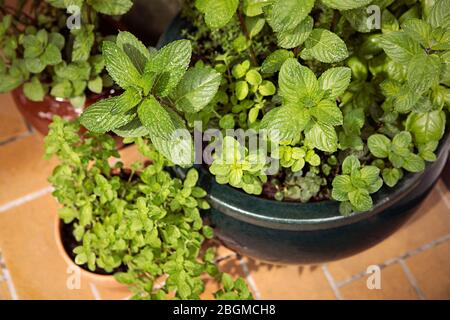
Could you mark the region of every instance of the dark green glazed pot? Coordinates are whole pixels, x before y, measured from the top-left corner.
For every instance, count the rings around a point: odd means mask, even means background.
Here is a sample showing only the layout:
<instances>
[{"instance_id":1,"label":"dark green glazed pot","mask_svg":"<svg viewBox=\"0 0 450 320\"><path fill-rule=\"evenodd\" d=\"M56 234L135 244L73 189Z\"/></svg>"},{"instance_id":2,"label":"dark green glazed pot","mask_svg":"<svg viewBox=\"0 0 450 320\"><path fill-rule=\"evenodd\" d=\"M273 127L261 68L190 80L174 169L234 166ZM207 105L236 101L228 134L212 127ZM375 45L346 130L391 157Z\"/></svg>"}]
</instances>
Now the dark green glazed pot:
<instances>
[{"instance_id":1,"label":"dark green glazed pot","mask_svg":"<svg viewBox=\"0 0 450 320\"><path fill-rule=\"evenodd\" d=\"M425 172L418 174L407 174L394 189L385 187L373 196L374 207L372 211L345 217L339 215L339 203L332 201L305 204L297 203L278 202L248 195L227 185L219 185L205 167L199 167L200 175L200 185L207 190L211 209L205 215L206 221L215 229L216 237L222 241L225 246L241 254L267 262L279 264L316 264L344 258L361 252L377 244L392 234L408 221L417 211L418 207L430 192L437 181L447 161L450 136L447 134L440 144L438 151L438 160L433 163L428 163ZM183 26L182 21L176 18L160 41L161 46L179 38L180 30Z\"/></svg>"}]
</instances>

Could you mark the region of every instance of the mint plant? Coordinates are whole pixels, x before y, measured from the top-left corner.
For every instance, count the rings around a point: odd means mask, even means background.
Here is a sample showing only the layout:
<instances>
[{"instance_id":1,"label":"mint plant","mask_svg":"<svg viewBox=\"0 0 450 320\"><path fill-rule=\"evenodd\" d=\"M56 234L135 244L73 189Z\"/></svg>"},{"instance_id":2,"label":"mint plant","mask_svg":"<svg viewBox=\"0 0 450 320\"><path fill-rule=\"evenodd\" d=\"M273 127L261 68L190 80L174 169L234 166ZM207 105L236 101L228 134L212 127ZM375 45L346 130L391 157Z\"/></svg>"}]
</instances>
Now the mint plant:
<instances>
[{"instance_id":1,"label":"mint plant","mask_svg":"<svg viewBox=\"0 0 450 320\"><path fill-rule=\"evenodd\" d=\"M112 82L104 71L104 63L100 49L100 43L109 36L100 32L101 15L123 15L132 7L132 0L120 0L113 3L100 0L79 0L75 1L61 0L34 1L26 0L17 2L19 7L13 8L3 3L0 6L0 46L2 53L0 57L0 75L3 80L0 85L0 93L9 92L23 85L24 94L30 101L41 102L48 93L55 98L69 99L74 107L81 107L85 105L86 95L93 94L100 94L104 89L112 86ZM74 5L79 9L79 24L69 30L67 21L72 18L67 9ZM30 13L23 8L31 8Z\"/></svg>"},{"instance_id":2,"label":"mint plant","mask_svg":"<svg viewBox=\"0 0 450 320\"><path fill-rule=\"evenodd\" d=\"M109 135L88 133L83 139L78 134L80 127L79 123L69 123L56 116L46 139L46 153L48 157L57 155L61 163L55 169L49 180L55 188L54 195L62 206L58 213L63 222L72 226L74 240L78 244L73 251L74 262L91 271L101 270L114 276L119 282L129 286L134 294L133 299L165 299L172 297L179 299L199 299L205 288L204 282L208 275L222 285L215 295L216 299L251 299L252 296L243 279L234 280L227 274L220 272L215 262L215 254L212 248L202 251L201 247L205 240L213 237L213 229L202 224L201 211L210 207L204 199L206 192L197 186L198 174L195 169L189 170L184 180L173 177L166 169L170 163L143 138L134 138L129 141L135 142L142 154L152 160L151 164L133 163L130 168L124 168L117 152L114 140ZM111 159L117 160L114 166L109 165Z\"/></svg>"},{"instance_id":3,"label":"mint plant","mask_svg":"<svg viewBox=\"0 0 450 320\"><path fill-rule=\"evenodd\" d=\"M99 102L82 114L81 123L92 132L101 133L113 131L124 137L149 139L156 150L173 163L189 167L194 160L192 136L195 122L200 121L204 129L218 129L226 137L221 145L213 140L216 151L209 169L218 183L231 185L253 195L261 195L270 199L307 202L333 199L341 202L342 214L371 210L373 204L372 195L383 186L393 188L407 172L423 172L427 162L435 161L437 148L444 135L449 107L448 60L449 8L444 0L429 1L333 0L188 0L183 3L182 16L193 25L181 33L186 40L174 41L158 51L149 51L130 33L120 33L116 40L103 43L103 54L108 74L125 91L122 95ZM270 153L261 145L254 150L229 135L227 130L249 130L262 135L268 145L279 151ZM380 9L380 17L367 15L368 5L373 5ZM277 160L281 166L277 172L268 173L269 163Z\"/></svg>"}]
</instances>

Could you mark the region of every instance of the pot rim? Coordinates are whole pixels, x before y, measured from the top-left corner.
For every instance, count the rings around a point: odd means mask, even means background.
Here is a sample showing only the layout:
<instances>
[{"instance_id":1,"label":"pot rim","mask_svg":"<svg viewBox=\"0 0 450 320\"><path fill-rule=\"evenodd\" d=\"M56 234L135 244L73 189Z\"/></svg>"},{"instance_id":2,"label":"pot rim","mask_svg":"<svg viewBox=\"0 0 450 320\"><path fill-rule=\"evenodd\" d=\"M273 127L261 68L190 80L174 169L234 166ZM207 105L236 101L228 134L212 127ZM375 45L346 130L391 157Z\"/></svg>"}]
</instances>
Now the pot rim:
<instances>
[{"instance_id":1,"label":"pot rim","mask_svg":"<svg viewBox=\"0 0 450 320\"><path fill-rule=\"evenodd\" d=\"M84 269L75 263L71 258L67 252L62 242L61 235L61 226L63 222L57 214L56 216L54 226L54 232L55 240L58 250L63 258L66 264L80 272L84 276L89 279L103 284L107 283L109 284L113 284L120 287L125 286L116 281L113 275L103 275L92 272Z\"/></svg>"},{"instance_id":2,"label":"pot rim","mask_svg":"<svg viewBox=\"0 0 450 320\"><path fill-rule=\"evenodd\" d=\"M425 171L418 173L407 173L394 189L385 186L372 196L374 201L374 206L371 211L360 213L354 213L348 216L338 215L339 202L332 200L305 203L293 202L284 202L253 196L227 185L221 185L216 182L214 176L206 169L200 166L201 182L206 188L208 192L207 198L212 208L218 210L222 213L244 222L274 229L297 230L319 230L342 226L364 220L379 214L388 208L398 203L407 195L419 185L424 175L431 170L438 160L434 162L427 162ZM437 154L437 158L447 157L449 152L450 132L447 131L440 143ZM254 210L259 207L266 210ZM300 207L303 212L298 212Z\"/></svg>"}]
</instances>

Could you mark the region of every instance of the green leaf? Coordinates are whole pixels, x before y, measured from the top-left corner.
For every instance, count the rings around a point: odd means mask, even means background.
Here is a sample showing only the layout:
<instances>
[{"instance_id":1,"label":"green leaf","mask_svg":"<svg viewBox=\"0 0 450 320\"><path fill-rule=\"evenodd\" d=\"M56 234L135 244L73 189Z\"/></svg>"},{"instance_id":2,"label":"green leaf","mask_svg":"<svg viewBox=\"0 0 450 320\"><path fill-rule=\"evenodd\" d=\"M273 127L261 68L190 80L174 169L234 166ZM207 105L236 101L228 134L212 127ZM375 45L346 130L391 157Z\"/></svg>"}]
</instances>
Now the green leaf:
<instances>
[{"instance_id":1,"label":"green leaf","mask_svg":"<svg viewBox=\"0 0 450 320\"><path fill-rule=\"evenodd\" d=\"M300 108L293 106L283 106L272 110L263 117L260 128L268 131L274 133L278 132L279 134L278 138L282 144L289 144L296 140L304 129L310 119L309 112L305 109Z\"/></svg>"},{"instance_id":2,"label":"green leaf","mask_svg":"<svg viewBox=\"0 0 450 320\"><path fill-rule=\"evenodd\" d=\"M334 9L343 10L348 10L357 8L365 6L371 3L374 0L322 0L323 3L327 6Z\"/></svg>"},{"instance_id":3,"label":"green leaf","mask_svg":"<svg viewBox=\"0 0 450 320\"><path fill-rule=\"evenodd\" d=\"M354 188L352 185L350 177L347 175L342 175L340 176L336 176L333 181L332 184L333 187L332 192L332 197L334 200L341 201L347 201L348 199L348 193L354 190Z\"/></svg>"},{"instance_id":4,"label":"green leaf","mask_svg":"<svg viewBox=\"0 0 450 320\"><path fill-rule=\"evenodd\" d=\"M418 43L409 37L406 33L401 31L384 34L381 38L380 45L389 57L396 62L403 64L408 64L412 59L414 57L419 54L425 54Z\"/></svg>"},{"instance_id":5,"label":"green leaf","mask_svg":"<svg viewBox=\"0 0 450 320\"><path fill-rule=\"evenodd\" d=\"M377 186L379 185L380 177L380 169L374 166L366 166L361 169L361 179L363 179L367 186L370 188L373 186ZM369 193L373 193L379 190L375 190L375 191Z\"/></svg>"},{"instance_id":6,"label":"green leaf","mask_svg":"<svg viewBox=\"0 0 450 320\"><path fill-rule=\"evenodd\" d=\"M350 68L344 67L339 67L337 68L332 68L323 73L319 79L319 85L322 90L331 92L330 97L335 99L343 95L347 89L350 83L352 73Z\"/></svg>"},{"instance_id":7,"label":"green leaf","mask_svg":"<svg viewBox=\"0 0 450 320\"><path fill-rule=\"evenodd\" d=\"M197 67L187 71L183 78L180 82L177 87L171 95L177 109L189 113L193 113L198 112L208 105L217 93L222 79L220 73L209 67Z\"/></svg>"},{"instance_id":8,"label":"green leaf","mask_svg":"<svg viewBox=\"0 0 450 320\"><path fill-rule=\"evenodd\" d=\"M428 21L434 29L435 28L441 27L445 29L446 29L450 28L450 7L447 0L436 0L435 4L434 5L430 11L430 13L428 17Z\"/></svg>"},{"instance_id":9,"label":"green leaf","mask_svg":"<svg viewBox=\"0 0 450 320\"><path fill-rule=\"evenodd\" d=\"M403 168L410 172L416 173L421 172L425 170L425 161L418 155L411 153L408 156L404 157L404 159Z\"/></svg>"},{"instance_id":10,"label":"green leaf","mask_svg":"<svg viewBox=\"0 0 450 320\"><path fill-rule=\"evenodd\" d=\"M289 59L294 57L294 54L290 51L282 49L278 49L270 54L263 63L261 68L261 72L264 73L270 74L278 72L281 68L285 61Z\"/></svg>"},{"instance_id":11,"label":"green leaf","mask_svg":"<svg viewBox=\"0 0 450 320\"><path fill-rule=\"evenodd\" d=\"M370 151L375 157L380 158L387 158L390 152L391 140L385 136L380 134L375 134L371 136L370 136L368 140L368 146Z\"/></svg>"},{"instance_id":12,"label":"green leaf","mask_svg":"<svg viewBox=\"0 0 450 320\"><path fill-rule=\"evenodd\" d=\"M110 15L122 15L126 13L130 10L134 3L130 0L87 0L88 3L97 11L103 14Z\"/></svg>"},{"instance_id":13,"label":"green leaf","mask_svg":"<svg viewBox=\"0 0 450 320\"><path fill-rule=\"evenodd\" d=\"M114 130L114 133L121 137L126 138L132 138L148 136L149 132L145 126L143 126L143 125L138 117L136 117L129 123L125 125L124 126Z\"/></svg>"},{"instance_id":14,"label":"green leaf","mask_svg":"<svg viewBox=\"0 0 450 320\"><path fill-rule=\"evenodd\" d=\"M394 137L392 141L392 148L395 150L404 150L402 149L409 151L409 146L411 145L412 141L412 137L410 133L406 131L402 131L404 132L401 132Z\"/></svg>"},{"instance_id":15,"label":"green leaf","mask_svg":"<svg viewBox=\"0 0 450 320\"><path fill-rule=\"evenodd\" d=\"M277 36L278 45L283 48L288 49L296 48L305 42L310 35L312 31L314 22L313 17L307 16L304 20L293 29L292 30L278 31Z\"/></svg>"},{"instance_id":16,"label":"green leaf","mask_svg":"<svg viewBox=\"0 0 450 320\"><path fill-rule=\"evenodd\" d=\"M103 81L102 77L99 76L93 79L88 82L88 87L91 92L99 94L103 91Z\"/></svg>"},{"instance_id":17,"label":"green leaf","mask_svg":"<svg viewBox=\"0 0 450 320\"><path fill-rule=\"evenodd\" d=\"M259 15L263 14L263 10L266 6L270 5L272 0L244 0L244 12L246 16L251 17L259 16Z\"/></svg>"},{"instance_id":18,"label":"green leaf","mask_svg":"<svg viewBox=\"0 0 450 320\"><path fill-rule=\"evenodd\" d=\"M363 189L357 189L357 190L350 192L348 195L350 202L355 211L359 212L363 212L370 211L373 207L373 202L371 197L370 196L368 191Z\"/></svg>"},{"instance_id":19,"label":"green leaf","mask_svg":"<svg viewBox=\"0 0 450 320\"><path fill-rule=\"evenodd\" d=\"M402 29L414 40L421 44L424 48L428 48L430 45L432 33L432 27L426 22L422 20L418 19L409 19L402 24Z\"/></svg>"},{"instance_id":20,"label":"green leaf","mask_svg":"<svg viewBox=\"0 0 450 320\"><path fill-rule=\"evenodd\" d=\"M23 88L25 96L30 100L32 101L39 102L43 101L45 96L46 92L43 86L37 77L33 77L30 82L24 84L24 88Z\"/></svg>"},{"instance_id":21,"label":"green leaf","mask_svg":"<svg viewBox=\"0 0 450 320\"><path fill-rule=\"evenodd\" d=\"M397 184L402 177L403 175L401 169L393 168L386 168L388 169L384 169L382 173L383 179L386 184L387 185L392 188L393 187Z\"/></svg>"},{"instance_id":22,"label":"green leaf","mask_svg":"<svg viewBox=\"0 0 450 320\"><path fill-rule=\"evenodd\" d=\"M431 141L439 141L443 136L445 132L445 128L446 120L445 112L441 111L433 111L431 112L419 113L415 112L411 113L408 117L406 124L406 129L414 135L415 141L418 144L425 144Z\"/></svg>"},{"instance_id":23,"label":"green leaf","mask_svg":"<svg viewBox=\"0 0 450 320\"><path fill-rule=\"evenodd\" d=\"M310 13L314 5L315 0L276 0L273 6L272 10L268 19L271 26L275 32L285 31L292 30L298 26Z\"/></svg>"},{"instance_id":24,"label":"green leaf","mask_svg":"<svg viewBox=\"0 0 450 320\"><path fill-rule=\"evenodd\" d=\"M150 52L143 43L139 40L132 34L128 32L119 32L117 37L116 44L126 53L133 63L134 65L140 73L144 72L146 64L150 60L151 56Z\"/></svg>"},{"instance_id":25,"label":"green leaf","mask_svg":"<svg viewBox=\"0 0 450 320\"><path fill-rule=\"evenodd\" d=\"M37 58L32 58L34 59L25 59L25 65L28 71L31 73L39 74L39 73L43 72L46 67L46 65L41 59Z\"/></svg>"},{"instance_id":26,"label":"green leaf","mask_svg":"<svg viewBox=\"0 0 450 320\"><path fill-rule=\"evenodd\" d=\"M341 110L337 107L336 102L328 100L323 100L315 107L311 108L311 115L319 122L326 125L331 126L338 126L343 124L343 116Z\"/></svg>"},{"instance_id":27,"label":"green leaf","mask_svg":"<svg viewBox=\"0 0 450 320\"><path fill-rule=\"evenodd\" d=\"M96 103L92 105L84 111L80 118L81 124L87 129L95 133L105 133L121 127L132 121L135 117L137 113L117 114L112 114L112 110L117 104L121 104L121 97L115 97L104 100L101 100Z\"/></svg>"},{"instance_id":28,"label":"green leaf","mask_svg":"<svg viewBox=\"0 0 450 320\"><path fill-rule=\"evenodd\" d=\"M211 28L215 29L224 27L232 18L236 12L238 8L239 4L239 0L205 0L201 10L205 13L205 21L207 25Z\"/></svg>"},{"instance_id":29,"label":"green leaf","mask_svg":"<svg viewBox=\"0 0 450 320\"><path fill-rule=\"evenodd\" d=\"M142 95L141 93L138 89L131 87L123 93L117 100L115 104L111 109L111 113L114 114L124 114L130 110L131 110L137 106L142 100Z\"/></svg>"},{"instance_id":30,"label":"green leaf","mask_svg":"<svg viewBox=\"0 0 450 320\"><path fill-rule=\"evenodd\" d=\"M335 34L327 30L323 29L314 29L311 34L309 38L305 41L305 49L303 53L325 63L333 63L342 61L346 59L349 55L345 42Z\"/></svg>"},{"instance_id":31,"label":"green leaf","mask_svg":"<svg viewBox=\"0 0 450 320\"><path fill-rule=\"evenodd\" d=\"M338 145L338 138L335 130L332 126L326 125L322 123L315 123L310 129L306 131L305 144L309 147L315 148L325 152L336 152Z\"/></svg>"},{"instance_id":32,"label":"green leaf","mask_svg":"<svg viewBox=\"0 0 450 320\"><path fill-rule=\"evenodd\" d=\"M188 165L192 163L192 139L183 122L176 114L162 107L156 99L153 96L143 101L138 109L139 117L142 123L147 129L150 137L157 150L163 154L166 158L179 165Z\"/></svg>"},{"instance_id":33,"label":"green leaf","mask_svg":"<svg viewBox=\"0 0 450 320\"><path fill-rule=\"evenodd\" d=\"M408 67L408 86L418 94L421 95L427 91L433 86L439 82L441 71L441 61L437 55L424 55L420 54L413 57Z\"/></svg>"},{"instance_id":34,"label":"green leaf","mask_svg":"<svg viewBox=\"0 0 450 320\"><path fill-rule=\"evenodd\" d=\"M2 79L0 82L0 93L5 93L11 91L15 89L21 85L23 80L21 75L14 76L10 75L2 75Z\"/></svg>"},{"instance_id":35,"label":"green leaf","mask_svg":"<svg viewBox=\"0 0 450 320\"><path fill-rule=\"evenodd\" d=\"M150 86L156 94L162 97L168 96L175 88L181 80L189 66L192 52L192 47L190 41L186 40L179 40L171 43L164 47L154 56L151 59L147 64L145 68L145 75L151 75L152 80Z\"/></svg>"},{"instance_id":36,"label":"green leaf","mask_svg":"<svg viewBox=\"0 0 450 320\"><path fill-rule=\"evenodd\" d=\"M87 26L80 29L72 31L74 33L75 37L72 54L72 61L75 62L82 61L86 61L89 59L93 45L94 45L95 37L93 30L95 28L91 25Z\"/></svg>"},{"instance_id":37,"label":"green leaf","mask_svg":"<svg viewBox=\"0 0 450 320\"><path fill-rule=\"evenodd\" d=\"M105 61L106 68L109 74L113 79L121 88L126 89L130 87L142 87L142 77L141 75L125 52L117 45L115 43L108 41L103 41L103 54Z\"/></svg>"},{"instance_id":38,"label":"green leaf","mask_svg":"<svg viewBox=\"0 0 450 320\"><path fill-rule=\"evenodd\" d=\"M247 82L245 81L237 81L236 84L235 90L236 98L240 101L245 100L247 97L249 93L249 86Z\"/></svg>"},{"instance_id":39,"label":"green leaf","mask_svg":"<svg viewBox=\"0 0 450 320\"><path fill-rule=\"evenodd\" d=\"M298 104L302 98L307 97L314 99L320 94L319 84L314 73L308 68L302 65L295 59L291 58L284 63L279 74L279 84L280 88L279 93L284 99L288 103Z\"/></svg>"},{"instance_id":40,"label":"green leaf","mask_svg":"<svg viewBox=\"0 0 450 320\"><path fill-rule=\"evenodd\" d=\"M359 160L356 156L352 155L347 157L346 158L342 165L342 170L344 175L352 175L356 173L361 167L361 164Z\"/></svg>"}]
</instances>

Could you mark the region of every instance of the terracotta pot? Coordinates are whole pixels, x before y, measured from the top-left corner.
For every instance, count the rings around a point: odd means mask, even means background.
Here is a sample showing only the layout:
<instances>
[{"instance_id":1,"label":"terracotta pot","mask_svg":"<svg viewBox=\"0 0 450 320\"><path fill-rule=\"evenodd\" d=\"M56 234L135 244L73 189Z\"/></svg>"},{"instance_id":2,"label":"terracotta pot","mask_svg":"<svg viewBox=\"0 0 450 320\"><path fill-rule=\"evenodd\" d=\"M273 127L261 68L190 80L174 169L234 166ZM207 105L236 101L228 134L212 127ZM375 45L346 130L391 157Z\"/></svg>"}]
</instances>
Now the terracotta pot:
<instances>
[{"instance_id":1,"label":"terracotta pot","mask_svg":"<svg viewBox=\"0 0 450 320\"><path fill-rule=\"evenodd\" d=\"M91 272L86 270L75 264L75 263L69 255L66 250L63 244L61 234L61 226L62 222L58 216L56 215L54 226L54 234L57 247L66 264L74 270L78 270L84 280L94 283L102 288L112 290L116 293L123 293L124 298L130 295L130 291L126 285L121 284L114 279L113 275L102 275Z\"/></svg>"},{"instance_id":2,"label":"terracotta pot","mask_svg":"<svg viewBox=\"0 0 450 320\"><path fill-rule=\"evenodd\" d=\"M23 88L20 87L12 91L13 98L20 112L25 119L29 123L40 133L47 136L49 125L52 121L53 116L57 115L68 120L73 120L77 119L83 110L99 100L111 96L115 94L114 90L108 91L98 95L92 95L87 98L85 106L83 109L74 108L71 103L67 100L53 97L49 95L45 96L44 101L40 102L34 102L27 99L23 92Z\"/></svg>"}]
</instances>

